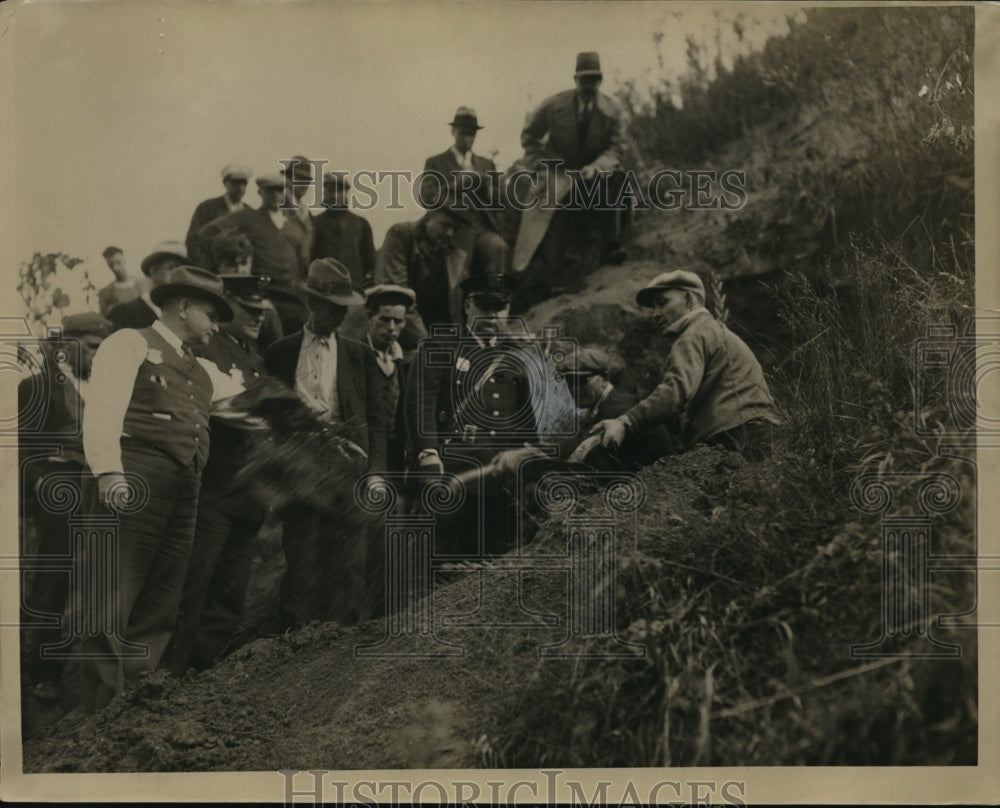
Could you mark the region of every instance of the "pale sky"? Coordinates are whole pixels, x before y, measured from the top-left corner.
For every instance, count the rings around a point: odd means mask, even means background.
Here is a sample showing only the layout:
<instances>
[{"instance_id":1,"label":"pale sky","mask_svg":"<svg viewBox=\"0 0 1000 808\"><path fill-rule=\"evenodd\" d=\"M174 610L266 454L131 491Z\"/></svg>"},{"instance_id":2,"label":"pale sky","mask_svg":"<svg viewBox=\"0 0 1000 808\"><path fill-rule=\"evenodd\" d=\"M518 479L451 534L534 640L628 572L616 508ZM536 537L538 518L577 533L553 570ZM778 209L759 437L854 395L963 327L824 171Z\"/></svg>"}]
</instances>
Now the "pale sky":
<instances>
[{"instance_id":1,"label":"pale sky","mask_svg":"<svg viewBox=\"0 0 1000 808\"><path fill-rule=\"evenodd\" d=\"M500 169L520 156L519 134L526 114L548 95L571 86L576 52L599 50L608 94L629 79L644 88L684 71L687 33L713 48L717 28L736 46L730 20L740 14L747 29L743 49L786 27L794 5L518 2L165 2L41 2L10 10L0 49L8 99L18 114L4 124L5 157L11 164L15 186L8 268L18 266L35 252L62 251L84 259L98 287L112 279L99 254L110 243L124 248L129 269L138 274L140 259L163 239L183 240L195 204L222 193L220 169L229 162L244 162L258 174L278 168L276 160L296 153L330 161L329 170L421 170L425 158L450 146L449 122L458 105L474 106L483 126L473 150L485 156L496 150ZM390 223L419 216L419 210L404 193L405 211L376 208L364 214L373 226L377 247ZM259 201L252 179L245 199L256 207Z\"/></svg>"}]
</instances>

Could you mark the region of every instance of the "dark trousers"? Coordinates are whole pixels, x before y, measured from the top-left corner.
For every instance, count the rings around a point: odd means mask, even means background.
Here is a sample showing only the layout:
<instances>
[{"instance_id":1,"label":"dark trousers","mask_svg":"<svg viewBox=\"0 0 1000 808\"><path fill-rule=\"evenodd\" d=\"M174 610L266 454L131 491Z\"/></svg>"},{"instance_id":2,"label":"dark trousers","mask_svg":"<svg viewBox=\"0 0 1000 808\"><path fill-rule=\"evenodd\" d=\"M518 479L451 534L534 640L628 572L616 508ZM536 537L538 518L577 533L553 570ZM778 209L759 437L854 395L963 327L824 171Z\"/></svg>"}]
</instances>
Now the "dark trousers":
<instances>
[{"instance_id":1,"label":"dark trousers","mask_svg":"<svg viewBox=\"0 0 1000 808\"><path fill-rule=\"evenodd\" d=\"M63 666L59 659L47 659L42 656L43 646L59 645L63 635L63 617L69 590L70 573L68 569L35 569L25 592L25 605L33 614L27 620L40 621L43 615L50 620L58 618L59 624L36 628L29 632L28 647L29 674L32 682L57 682L62 678ZM72 549L69 518L67 513L46 507L45 503L38 500L35 492L23 492L30 504L25 513L33 519L36 542L34 546L26 549L27 554L38 558L41 563L57 563L61 558L68 566ZM40 484L50 474L75 478L80 485L88 474L80 464L74 462L46 461L44 470L37 479Z\"/></svg>"},{"instance_id":2,"label":"dark trousers","mask_svg":"<svg viewBox=\"0 0 1000 808\"><path fill-rule=\"evenodd\" d=\"M149 501L133 514L121 514L118 519L118 544L117 585L110 593L117 618L117 634L106 632L86 638L82 645L84 653L94 658L86 659L83 666L84 709L101 709L113 697L135 682L140 673L156 669L169 640L175 623L194 535L201 474L193 464L185 467L157 449L124 438L122 458L125 472L141 475L149 488ZM94 513L107 515L107 511L98 502L94 483L92 498ZM96 565L87 547L82 561L93 569ZM136 646L146 647L140 654L134 653Z\"/></svg>"},{"instance_id":3,"label":"dark trousers","mask_svg":"<svg viewBox=\"0 0 1000 808\"><path fill-rule=\"evenodd\" d=\"M163 659L163 667L178 675L182 674L190 667L200 670L211 667L227 647L243 618L253 559L254 542L263 520L241 518L203 490L198 510L194 542L184 583L176 629Z\"/></svg>"}]
</instances>

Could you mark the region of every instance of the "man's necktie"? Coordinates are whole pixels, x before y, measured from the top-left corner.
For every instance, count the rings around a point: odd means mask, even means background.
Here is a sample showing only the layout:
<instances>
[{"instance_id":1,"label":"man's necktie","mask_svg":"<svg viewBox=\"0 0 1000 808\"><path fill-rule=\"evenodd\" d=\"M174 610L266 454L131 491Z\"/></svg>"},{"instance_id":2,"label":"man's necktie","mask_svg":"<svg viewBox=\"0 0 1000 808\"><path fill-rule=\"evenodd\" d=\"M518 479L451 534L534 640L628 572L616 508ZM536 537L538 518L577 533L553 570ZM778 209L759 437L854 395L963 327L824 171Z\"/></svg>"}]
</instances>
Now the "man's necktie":
<instances>
[{"instance_id":1,"label":"man's necktie","mask_svg":"<svg viewBox=\"0 0 1000 808\"><path fill-rule=\"evenodd\" d=\"M578 128L578 145L581 152L585 143L588 129L592 115L592 103L585 103L579 115Z\"/></svg>"}]
</instances>

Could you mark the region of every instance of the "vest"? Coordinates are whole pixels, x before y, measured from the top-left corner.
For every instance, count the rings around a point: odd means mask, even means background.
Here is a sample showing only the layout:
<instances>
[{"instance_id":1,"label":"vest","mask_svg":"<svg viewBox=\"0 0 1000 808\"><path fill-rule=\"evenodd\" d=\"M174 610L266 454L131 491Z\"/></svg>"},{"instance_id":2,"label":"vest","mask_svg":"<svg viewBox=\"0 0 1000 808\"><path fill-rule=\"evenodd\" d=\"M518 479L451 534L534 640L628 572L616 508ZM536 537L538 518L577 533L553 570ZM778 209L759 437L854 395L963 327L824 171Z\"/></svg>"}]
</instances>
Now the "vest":
<instances>
[{"instance_id":1,"label":"vest","mask_svg":"<svg viewBox=\"0 0 1000 808\"><path fill-rule=\"evenodd\" d=\"M154 361L147 355L140 366L134 383L132 396L124 421L124 433L133 439L152 446L164 452L185 467L194 464L198 470L204 467L209 449L209 412L213 387L210 377L193 356L180 357L174 348L151 327L139 330L151 351L159 352Z\"/></svg>"}]
</instances>

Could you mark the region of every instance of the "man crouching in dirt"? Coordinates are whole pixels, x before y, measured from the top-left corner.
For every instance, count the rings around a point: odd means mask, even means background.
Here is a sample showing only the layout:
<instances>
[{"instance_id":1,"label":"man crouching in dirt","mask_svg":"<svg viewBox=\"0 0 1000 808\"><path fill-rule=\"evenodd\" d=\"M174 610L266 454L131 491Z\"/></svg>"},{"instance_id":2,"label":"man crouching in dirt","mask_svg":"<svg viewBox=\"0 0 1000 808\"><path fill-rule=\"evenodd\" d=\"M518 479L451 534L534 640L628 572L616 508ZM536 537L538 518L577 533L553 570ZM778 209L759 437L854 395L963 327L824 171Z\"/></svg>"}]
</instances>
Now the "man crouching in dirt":
<instances>
[{"instance_id":1,"label":"man crouching in dirt","mask_svg":"<svg viewBox=\"0 0 1000 808\"><path fill-rule=\"evenodd\" d=\"M640 306L653 309L653 315L667 336L674 339L663 380L650 394L619 417L598 422L590 432L600 436L602 447L617 448L628 435L635 434L653 424L679 419L682 440L686 450L699 443L724 446L754 461L769 452L773 425L780 423L760 365L748 346L714 317L704 306L705 294L702 280L694 273L679 270L660 274L637 292L636 301Z\"/></svg>"}]
</instances>

